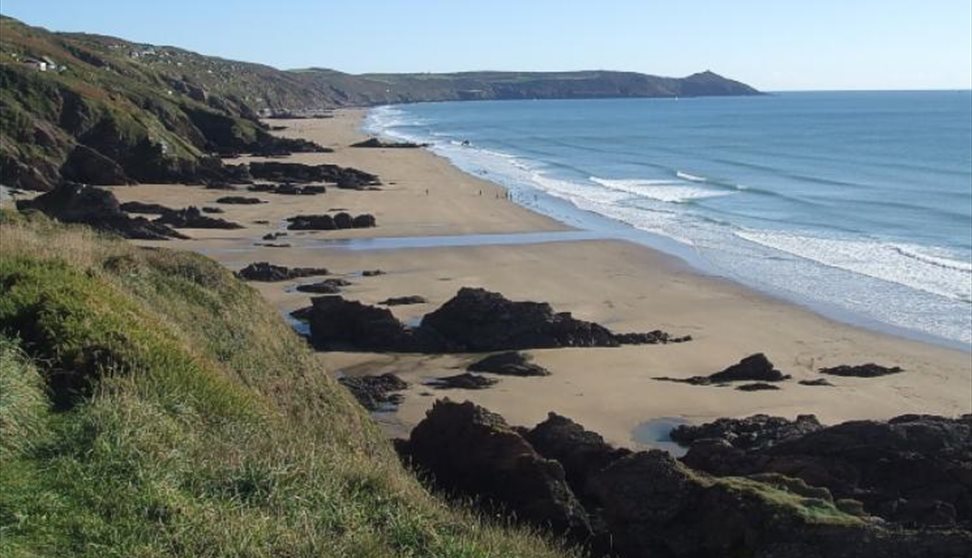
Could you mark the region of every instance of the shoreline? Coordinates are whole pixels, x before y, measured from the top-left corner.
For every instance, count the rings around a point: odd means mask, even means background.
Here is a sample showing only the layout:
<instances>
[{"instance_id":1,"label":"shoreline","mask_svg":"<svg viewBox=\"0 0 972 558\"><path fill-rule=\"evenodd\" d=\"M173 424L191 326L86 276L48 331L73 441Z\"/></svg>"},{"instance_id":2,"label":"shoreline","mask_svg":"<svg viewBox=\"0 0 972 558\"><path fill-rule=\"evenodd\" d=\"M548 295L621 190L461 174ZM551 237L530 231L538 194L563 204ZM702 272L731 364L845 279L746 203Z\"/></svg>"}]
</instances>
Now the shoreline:
<instances>
[{"instance_id":1,"label":"shoreline","mask_svg":"<svg viewBox=\"0 0 972 558\"><path fill-rule=\"evenodd\" d=\"M226 218L247 226L237 231L185 230L195 240L143 243L200 251L235 269L257 260L292 266L323 265L356 284L345 289L345 297L371 304L392 296L423 295L430 303L391 308L406 323L438 307L462 286L480 286L518 300L538 300L619 331L663 329L677 335L691 334L696 340L680 345L638 346L604 349L554 349L527 351L554 375L542 378L503 378L491 389L438 391L422 384L425 379L458 373L475 355L405 355L362 353L318 353L333 375L395 372L411 384L397 413L378 416L391 434L400 435L421 419L435 398L469 399L506 417L511 424L533 425L553 411L570 417L618 445L638 447L634 431L650 420L673 416L693 422L763 413L790 417L813 412L825 423L867 418L881 419L912 412L957 415L972 412L972 372L965 352L839 323L805 308L720 277L701 273L673 255L623 240L597 238L538 243L344 249L320 240L429 237L571 231L570 227L507 200L501 186L462 172L443 157L422 149L353 149L346 146L365 137L359 129L365 110L337 110L333 119L273 121L287 127L281 134L310 138L336 150L329 154L296 154L287 161L346 165L378 174L386 186L376 192L329 189L325 195L309 197L246 193L270 202L253 206L224 206ZM795 376L778 391L746 393L730 389L653 381L653 375L684 377L714 373L755 352L763 352L782 370ZM376 215L378 228L292 234L290 249L253 246L264 233L278 231L284 217L340 207ZM170 184L112 188L121 201L136 200L174 206L205 205L226 192ZM869 362L904 366L906 373L872 379L837 378L834 387L797 386L796 380L818 377L816 367ZM283 313L307 304L309 295L292 291L292 282L252 284ZM379 267L388 274L375 278L360 278L355 273Z\"/></svg>"},{"instance_id":2,"label":"shoreline","mask_svg":"<svg viewBox=\"0 0 972 558\"><path fill-rule=\"evenodd\" d=\"M840 301L820 293L816 296L776 281L762 279L757 275L748 275L742 271L747 266L737 267L720 260L718 251L699 249L661 233L642 229L621 219L578 206L571 200L553 193L529 177L511 175L501 167L497 169L480 161L480 155L468 157L462 152L437 143L425 148L435 156L448 160L458 169L472 176L485 176L512 192L511 199L522 207L579 229L599 233L606 239L624 240L676 257L703 275L720 278L784 302L802 307L834 321L898 337L927 343L972 354L972 341L923 328L921 324L896 321L893 315L882 315L866 305L857 307L843 305ZM376 120L368 127L368 117L377 107L367 108L363 129L369 133L400 141L422 142L430 138L385 130ZM863 276L872 281L885 282L895 289L912 287L817 261L820 267ZM917 295L924 296L933 292L916 289ZM502 156L520 159L507 150ZM876 304L883 301L873 299L868 302ZM832 289L831 295L839 291Z\"/></svg>"}]
</instances>

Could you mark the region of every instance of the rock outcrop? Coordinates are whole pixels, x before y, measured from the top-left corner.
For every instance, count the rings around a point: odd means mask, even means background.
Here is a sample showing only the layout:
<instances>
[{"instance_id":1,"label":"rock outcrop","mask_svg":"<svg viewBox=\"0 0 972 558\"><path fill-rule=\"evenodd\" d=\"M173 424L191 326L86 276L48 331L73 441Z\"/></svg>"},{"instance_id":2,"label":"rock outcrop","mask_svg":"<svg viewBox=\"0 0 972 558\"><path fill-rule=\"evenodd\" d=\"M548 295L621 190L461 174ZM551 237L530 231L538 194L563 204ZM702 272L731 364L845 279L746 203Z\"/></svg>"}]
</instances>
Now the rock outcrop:
<instances>
[{"instance_id":1,"label":"rock outcrop","mask_svg":"<svg viewBox=\"0 0 972 558\"><path fill-rule=\"evenodd\" d=\"M239 196L224 196L215 200L215 203L223 204L244 205L253 205L265 203L264 201L258 198Z\"/></svg>"},{"instance_id":2,"label":"rock outcrop","mask_svg":"<svg viewBox=\"0 0 972 558\"><path fill-rule=\"evenodd\" d=\"M498 380L467 372L467 373L437 378L428 381L426 384L437 389L460 389L475 390L488 388L496 384Z\"/></svg>"},{"instance_id":3,"label":"rock outcrop","mask_svg":"<svg viewBox=\"0 0 972 558\"><path fill-rule=\"evenodd\" d=\"M237 272L237 276L243 279L251 281L274 282L289 280L306 277L320 275L328 275L328 270L324 268L290 268L283 266L279 266L265 262L252 263Z\"/></svg>"},{"instance_id":4,"label":"rock outcrop","mask_svg":"<svg viewBox=\"0 0 972 558\"><path fill-rule=\"evenodd\" d=\"M424 316L418 327L410 329L399 321L387 310L337 298L315 303L314 317L311 321L311 333L317 347L329 347L338 345L346 349L407 352L478 352L578 346L616 347L621 344L616 335L602 326L574 318L568 313L555 313L549 304L533 302L513 302L499 294L481 289L463 288L455 296L436 310Z\"/></svg>"},{"instance_id":5,"label":"rock outcrop","mask_svg":"<svg viewBox=\"0 0 972 558\"><path fill-rule=\"evenodd\" d=\"M338 188L347 189L363 189L369 187L381 185L380 179L375 175L357 169L337 166L332 164L308 165L300 163L280 162L251 162L249 166L249 174L256 179L277 182L291 182L298 183L319 182L334 183Z\"/></svg>"},{"instance_id":6,"label":"rock outcrop","mask_svg":"<svg viewBox=\"0 0 972 558\"><path fill-rule=\"evenodd\" d=\"M719 475L744 475L772 472L799 478L812 485L828 488L837 498L849 498L861 501L868 513L908 526L963 525L966 530L972 529L972 414L958 419L917 415L905 415L886 422L853 421L811 431L801 436L787 436L775 443L766 443L767 435L753 431L747 435L763 442L748 451L730 443L701 440L693 444L682 460L693 468ZM780 426L769 421L764 421L770 431Z\"/></svg>"},{"instance_id":7,"label":"rock outcrop","mask_svg":"<svg viewBox=\"0 0 972 558\"><path fill-rule=\"evenodd\" d=\"M871 378L900 373L904 371L902 368L896 366L892 367L888 367L872 363L858 365L843 365L827 368L822 368L818 371L823 374L838 376Z\"/></svg>"},{"instance_id":8,"label":"rock outcrop","mask_svg":"<svg viewBox=\"0 0 972 558\"><path fill-rule=\"evenodd\" d=\"M428 302L424 297L417 295L405 295L407 296L391 297L378 303L379 305L392 306L423 304Z\"/></svg>"},{"instance_id":9,"label":"rock outcrop","mask_svg":"<svg viewBox=\"0 0 972 558\"><path fill-rule=\"evenodd\" d=\"M546 376L551 374L548 370L530 361L531 357L525 353L514 351L509 351L488 356L471 364L466 369L470 371L513 376Z\"/></svg>"},{"instance_id":10,"label":"rock outcrop","mask_svg":"<svg viewBox=\"0 0 972 558\"><path fill-rule=\"evenodd\" d=\"M352 285L349 281L339 278L330 278L318 282L296 286L295 291L317 294L336 294L340 292L341 287Z\"/></svg>"},{"instance_id":11,"label":"rock outcrop","mask_svg":"<svg viewBox=\"0 0 972 558\"><path fill-rule=\"evenodd\" d=\"M426 147L430 144L422 143L422 144L411 142L387 142L373 137L366 140L351 144L349 147L356 148L415 148Z\"/></svg>"},{"instance_id":12,"label":"rock outcrop","mask_svg":"<svg viewBox=\"0 0 972 558\"><path fill-rule=\"evenodd\" d=\"M704 439L719 439L724 440L734 447L745 450L763 449L784 441L795 439L824 428L814 415L799 415L792 421L782 417L776 417L763 414L759 414L740 419L722 418L710 423L699 425L680 425L674 428L670 434L672 440L684 446L691 446L694 442Z\"/></svg>"},{"instance_id":13,"label":"rock outcrop","mask_svg":"<svg viewBox=\"0 0 972 558\"><path fill-rule=\"evenodd\" d=\"M515 520L544 528L587 547L592 556L690 558L714 556L748 556L765 558L964 557L972 547L972 532L953 528L912 531L901 527L889 528L879 519L869 516L859 501L836 498L829 488L797 477L759 471L746 476L716 477L697 471L659 450L635 452L615 449L596 434L562 416L551 413L547 420L531 429L509 427L502 418L470 402L437 401L426 417L398 447L404 458L426 473L441 490L474 498L490 512L509 512ZM871 464L868 472L882 478L885 453L868 453L842 438L831 443ZM911 481L931 489L930 482L953 483L960 478L945 471L925 469L917 472L933 475ZM820 429L768 446L768 451L823 435L828 429ZM921 445L939 437L917 432L910 444L922 456ZM929 417L911 417L891 422L901 424L933 420ZM721 444L743 454L747 451L720 440ZM816 420L804 418L797 422L816 425ZM834 454L825 452L819 459L831 459Z\"/></svg>"},{"instance_id":14,"label":"rock outcrop","mask_svg":"<svg viewBox=\"0 0 972 558\"><path fill-rule=\"evenodd\" d=\"M390 372L385 374L368 376L342 376L337 380L347 388L362 406L369 411L391 411L395 410L404 397L399 392L408 389L408 383Z\"/></svg>"},{"instance_id":15,"label":"rock outcrop","mask_svg":"<svg viewBox=\"0 0 972 558\"><path fill-rule=\"evenodd\" d=\"M179 210L174 210L163 213L154 222L165 224L175 228L225 229L229 230L234 229L240 229L244 228L242 225L219 218L211 217L206 215L196 207L191 206L187 208Z\"/></svg>"},{"instance_id":16,"label":"rock outcrop","mask_svg":"<svg viewBox=\"0 0 972 558\"><path fill-rule=\"evenodd\" d=\"M432 475L437 485L445 490L482 499L492 507L512 512L519 520L545 528L558 535L568 535L574 540L586 540L592 532L587 514L567 485L563 468L557 461L543 457L499 416L469 402L459 404L445 400L436 401L424 420L415 427L402 449L414 465Z\"/></svg>"},{"instance_id":17,"label":"rock outcrop","mask_svg":"<svg viewBox=\"0 0 972 558\"><path fill-rule=\"evenodd\" d=\"M366 228L376 226L376 221L373 215L368 214L364 214L353 217L349 214L345 212L340 212L332 216L327 214L313 215L301 215L288 218L288 230L333 230L357 228Z\"/></svg>"},{"instance_id":18,"label":"rock outcrop","mask_svg":"<svg viewBox=\"0 0 972 558\"><path fill-rule=\"evenodd\" d=\"M147 240L165 240L173 238L188 238L165 225L140 217L132 217L126 214L113 194L107 190L75 183L62 183L53 189L31 200L17 200L16 207L20 210L36 210L65 223L80 223L102 231L113 233L127 238Z\"/></svg>"},{"instance_id":19,"label":"rock outcrop","mask_svg":"<svg viewBox=\"0 0 972 558\"><path fill-rule=\"evenodd\" d=\"M686 378L658 377L654 378L658 380L692 384L693 385L715 385L741 381L752 382L778 382L790 379L791 375L785 375L774 367L773 365L763 353L757 353L744 358L740 362L721 371L707 376L698 376Z\"/></svg>"}]
</instances>

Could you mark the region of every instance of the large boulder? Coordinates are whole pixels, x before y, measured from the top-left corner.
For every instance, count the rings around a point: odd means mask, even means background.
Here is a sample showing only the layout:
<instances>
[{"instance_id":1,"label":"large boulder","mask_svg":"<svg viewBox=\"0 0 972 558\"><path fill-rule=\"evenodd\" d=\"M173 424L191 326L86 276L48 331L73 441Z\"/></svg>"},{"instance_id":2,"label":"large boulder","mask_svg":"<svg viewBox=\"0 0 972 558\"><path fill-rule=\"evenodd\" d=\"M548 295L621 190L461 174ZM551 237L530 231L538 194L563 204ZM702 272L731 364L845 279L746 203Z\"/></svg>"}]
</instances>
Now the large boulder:
<instances>
[{"instance_id":1,"label":"large boulder","mask_svg":"<svg viewBox=\"0 0 972 558\"><path fill-rule=\"evenodd\" d=\"M325 268L303 268L305 267L291 268L271 264L267 262L256 262L248 265L237 272L237 276L245 280L267 282L275 282L320 275L327 275L329 271Z\"/></svg>"},{"instance_id":2,"label":"large boulder","mask_svg":"<svg viewBox=\"0 0 972 558\"><path fill-rule=\"evenodd\" d=\"M593 476L615 461L631 453L628 449L611 447L599 434L587 430L579 424L566 417L550 412L548 418L523 434L533 447L544 457L558 461L565 468L566 478L574 493L584 500L589 500L587 483Z\"/></svg>"},{"instance_id":3,"label":"large boulder","mask_svg":"<svg viewBox=\"0 0 972 558\"><path fill-rule=\"evenodd\" d=\"M494 507L513 513L518 520L545 528L557 535L567 535L574 540L586 540L592 532L587 514L568 486L563 468L557 461L544 458L521 436L506 424L502 417L470 402L460 403L442 400L436 401L424 420L415 427L402 450L415 466L431 475L436 485L444 490L481 499Z\"/></svg>"},{"instance_id":4,"label":"large boulder","mask_svg":"<svg viewBox=\"0 0 972 558\"><path fill-rule=\"evenodd\" d=\"M959 419L918 415L905 415L886 422L854 421L811 431L803 435L746 451L725 442L699 439L682 459L691 467L719 475L744 475L767 472L774 472L803 479L809 484L828 488L836 497L862 501L867 512L906 526L953 525L957 523L972 530L972 416L966 415Z\"/></svg>"},{"instance_id":5,"label":"large boulder","mask_svg":"<svg viewBox=\"0 0 972 558\"><path fill-rule=\"evenodd\" d=\"M321 296L312 299L312 308L309 320L312 344L320 350L351 349L381 351L411 351L415 343L411 330L402 323L387 309L366 305L356 301L347 300L339 296Z\"/></svg>"},{"instance_id":6,"label":"large boulder","mask_svg":"<svg viewBox=\"0 0 972 558\"><path fill-rule=\"evenodd\" d=\"M498 293L479 288L463 287L456 295L442 306L422 319L421 328L436 332L458 351L479 352L518 349L578 346L619 346L618 342L610 331L597 324L573 318L570 313L555 313L549 304L536 302L513 302Z\"/></svg>"},{"instance_id":7,"label":"large boulder","mask_svg":"<svg viewBox=\"0 0 972 558\"><path fill-rule=\"evenodd\" d=\"M128 238L148 240L166 240L172 238L188 238L165 225L150 221L142 217L132 218L122 210L118 201L110 191L90 186L74 183L62 183L50 191L31 200L18 200L16 205L19 210L36 210L65 223L81 223L103 231L110 232Z\"/></svg>"}]
</instances>

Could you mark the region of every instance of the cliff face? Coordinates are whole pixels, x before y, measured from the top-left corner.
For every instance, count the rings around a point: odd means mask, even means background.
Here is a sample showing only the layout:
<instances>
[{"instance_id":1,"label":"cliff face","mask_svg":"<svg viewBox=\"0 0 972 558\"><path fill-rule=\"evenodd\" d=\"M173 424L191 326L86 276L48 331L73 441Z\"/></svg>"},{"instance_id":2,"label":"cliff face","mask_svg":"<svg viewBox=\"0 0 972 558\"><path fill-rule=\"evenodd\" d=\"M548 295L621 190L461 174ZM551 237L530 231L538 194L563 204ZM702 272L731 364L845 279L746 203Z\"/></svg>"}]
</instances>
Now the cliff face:
<instances>
[{"instance_id":1,"label":"cliff face","mask_svg":"<svg viewBox=\"0 0 972 558\"><path fill-rule=\"evenodd\" d=\"M118 38L74 33L53 33L0 15L0 181L8 186L45 190L63 179L100 184L144 182L197 182L223 179L220 162L212 154L315 150L317 146L274 138L258 120L258 113L271 114L342 107L443 100L700 96L760 94L753 88L708 72L677 79L622 72L474 72L447 74L368 74L359 76L323 69L281 71L272 67L206 56L176 48L133 43Z\"/></svg>"}]
</instances>

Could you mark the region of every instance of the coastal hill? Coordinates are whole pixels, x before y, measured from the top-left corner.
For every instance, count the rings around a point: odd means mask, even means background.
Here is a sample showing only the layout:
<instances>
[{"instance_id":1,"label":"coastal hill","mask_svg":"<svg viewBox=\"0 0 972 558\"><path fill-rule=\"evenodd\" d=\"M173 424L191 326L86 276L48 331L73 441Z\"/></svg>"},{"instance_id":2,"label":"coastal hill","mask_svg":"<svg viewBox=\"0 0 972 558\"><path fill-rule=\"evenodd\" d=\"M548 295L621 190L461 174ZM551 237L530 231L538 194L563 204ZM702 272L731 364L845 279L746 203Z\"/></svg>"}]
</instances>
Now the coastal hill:
<instances>
[{"instance_id":1,"label":"coastal hill","mask_svg":"<svg viewBox=\"0 0 972 558\"><path fill-rule=\"evenodd\" d=\"M260 116L315 112L341 107L444 100L639 97L678 97L760 94L754 88L707 71L683 78L667 78L627 72L590 71L545 73L527 72L474 72L447 74L375 74L353 75L326 69L279 70L268 66L210 57L173 47L135 43L112 37L78 33L55 33L0 15L0 183L14 187L46 191L63 179L102 184L149 182L201 182L227 180L227 172L215 154L255 153L266 154L317 150L317 146L273 137Z\"/></svg>"}]
</instances>

